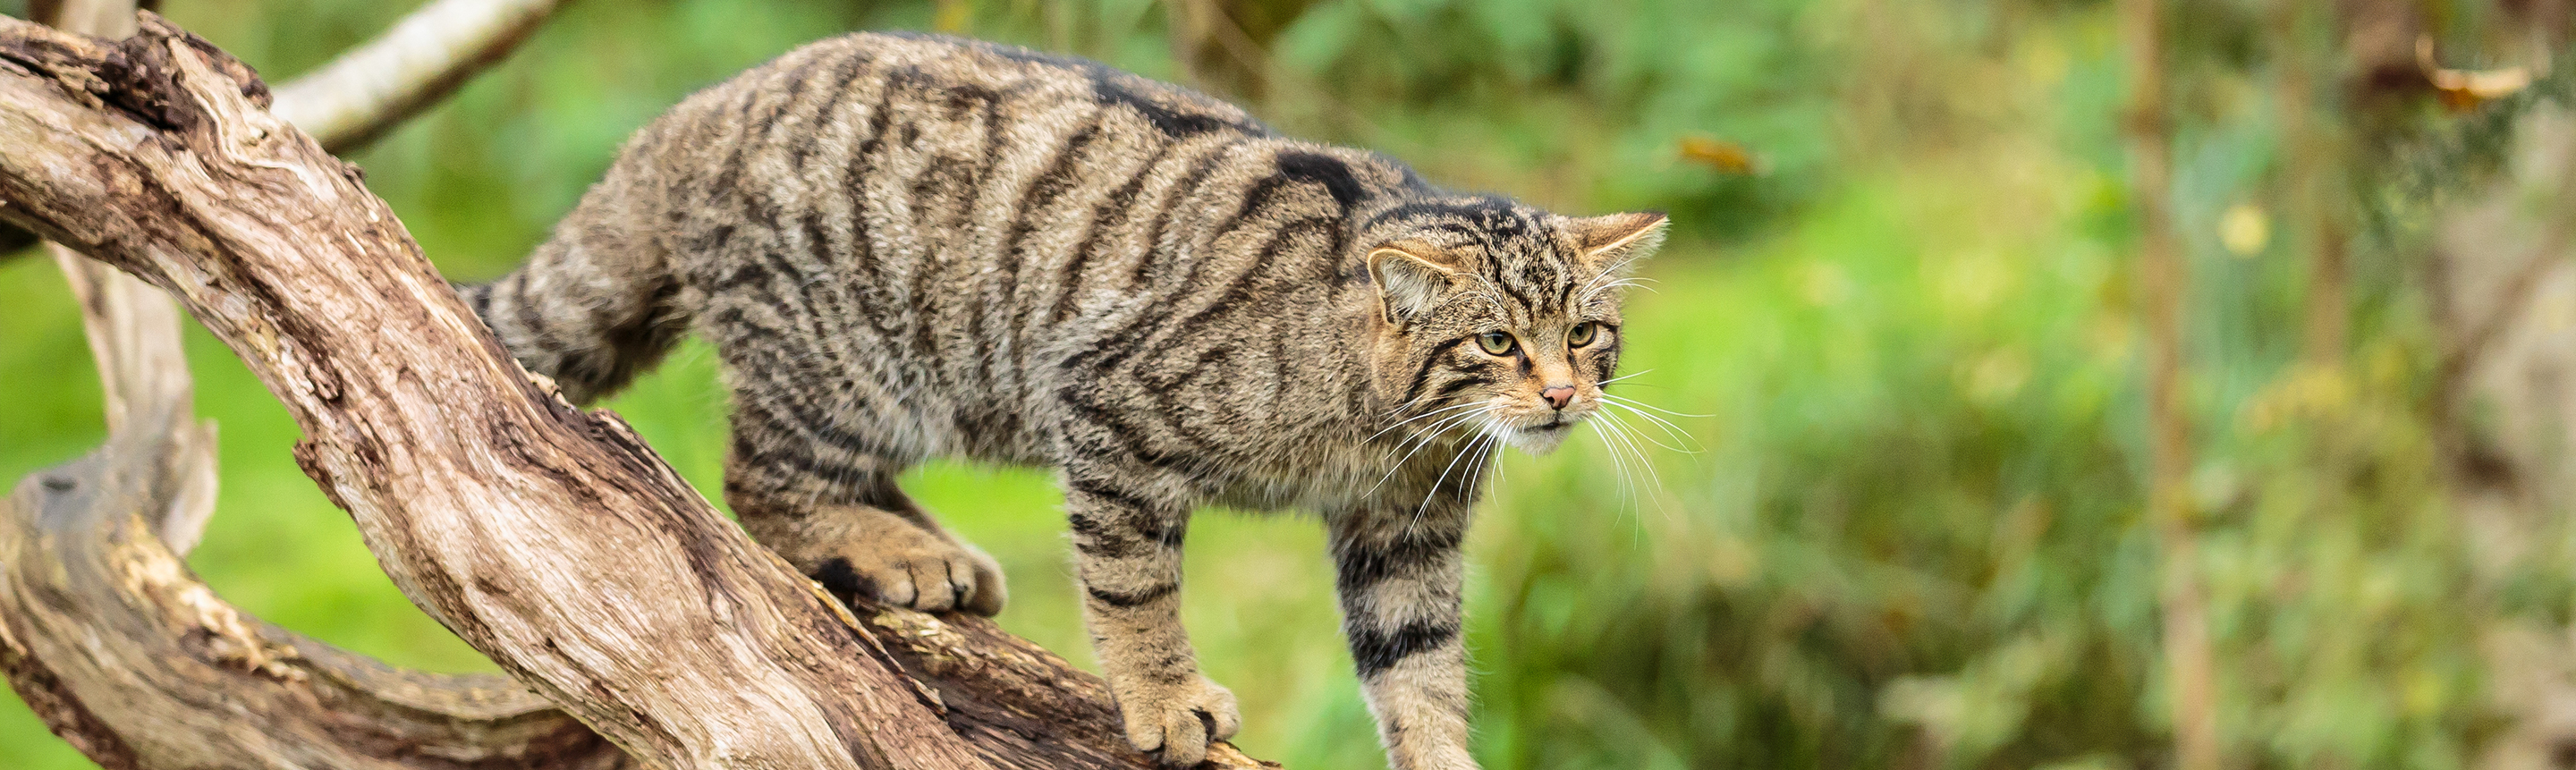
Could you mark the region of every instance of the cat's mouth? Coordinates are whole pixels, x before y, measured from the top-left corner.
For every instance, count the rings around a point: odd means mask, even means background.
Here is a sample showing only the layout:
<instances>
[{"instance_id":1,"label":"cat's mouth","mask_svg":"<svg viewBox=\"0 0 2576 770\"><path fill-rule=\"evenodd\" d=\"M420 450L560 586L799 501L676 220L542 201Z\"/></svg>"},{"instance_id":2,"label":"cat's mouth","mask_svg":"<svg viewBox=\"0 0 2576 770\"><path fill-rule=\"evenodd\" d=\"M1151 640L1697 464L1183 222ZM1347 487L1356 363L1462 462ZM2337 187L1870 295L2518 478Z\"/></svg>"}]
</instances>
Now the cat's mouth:
<instances>
[{"instance_id":1,"label":"cat's mouth","mask_svg":"<svg viewBox=\"0 0 2576 770\"><path fill-rule=\"evenodd\" d=\"M1543 455L1551 452L1564 442L1571 430L1580 420L1579 416L1556 414L1543 423L1513 427L1501 437L1513 446L1533 455Z\"/></svg>"}]
</instances>

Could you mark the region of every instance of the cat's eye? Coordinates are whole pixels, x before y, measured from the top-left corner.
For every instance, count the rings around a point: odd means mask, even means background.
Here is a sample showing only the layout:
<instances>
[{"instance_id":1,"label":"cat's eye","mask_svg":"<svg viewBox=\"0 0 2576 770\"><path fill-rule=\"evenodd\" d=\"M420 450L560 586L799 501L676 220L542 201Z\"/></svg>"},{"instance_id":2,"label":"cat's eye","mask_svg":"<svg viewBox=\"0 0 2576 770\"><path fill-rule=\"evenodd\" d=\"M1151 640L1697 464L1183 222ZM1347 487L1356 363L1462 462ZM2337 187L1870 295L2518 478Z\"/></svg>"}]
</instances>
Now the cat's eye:
<instances>
[{"instance_id":1,"label":"cat's eye","mask_svg":"<svg viewBox=\"0 0 2576 770\"><path fill-rule=\"evenodd\" d=\"M1516 348L1516 341L1510 334L1496 331L1478 335L1477 340L1480 346L1486 353L1497 356L1510 355Z\"/></svg>"},{"instance_id":2,"label":"cat's eye","mask_svg":"<svg viewBox=\"0 0 2576 770\"><path fill-rule=\"evenodd\" d=\"M1591 322L1583 322L1575 325L1569 330L1567 339L1569 347L1579 348L1591 344L1597 336L1598 324Z\"/></svg>"}]
</instances>

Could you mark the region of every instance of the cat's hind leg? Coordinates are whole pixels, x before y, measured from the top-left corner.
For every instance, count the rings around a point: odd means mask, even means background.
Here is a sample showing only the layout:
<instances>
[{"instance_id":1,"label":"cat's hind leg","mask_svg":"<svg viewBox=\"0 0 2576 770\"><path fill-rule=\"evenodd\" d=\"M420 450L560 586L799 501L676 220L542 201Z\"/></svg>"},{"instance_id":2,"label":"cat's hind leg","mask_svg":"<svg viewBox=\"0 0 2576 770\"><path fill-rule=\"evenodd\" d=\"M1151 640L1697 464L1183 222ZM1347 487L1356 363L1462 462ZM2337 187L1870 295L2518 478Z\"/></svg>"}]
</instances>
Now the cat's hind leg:
<instances>
[{"instance_id":1,"label":"cat's hind leg","mask_svg":"<svg viewBox=\"0 0 2576 770\"><path fill-rule=\"evenodd\" d=\"M999 565L988 555L949 533L895 485L905 462L884 453L867 451L868 441L810 421L780 420L754 400L739 398L725 473L725 497L748 533L833 591L929 612L959 610L989 616L1001 611L1007 592Z\"/></svg>"}]
</instances>

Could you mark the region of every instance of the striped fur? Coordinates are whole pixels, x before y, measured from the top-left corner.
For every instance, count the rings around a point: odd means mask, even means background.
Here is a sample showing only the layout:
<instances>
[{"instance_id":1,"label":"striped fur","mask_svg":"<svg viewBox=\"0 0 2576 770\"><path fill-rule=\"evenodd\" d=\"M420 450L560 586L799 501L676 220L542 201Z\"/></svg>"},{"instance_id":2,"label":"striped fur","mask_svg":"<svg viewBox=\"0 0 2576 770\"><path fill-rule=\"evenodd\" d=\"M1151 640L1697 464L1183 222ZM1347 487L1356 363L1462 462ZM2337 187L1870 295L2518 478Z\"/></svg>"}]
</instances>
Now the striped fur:
<instances>
[{"instance_id":1,"label":"striped fur","mask_svg":"<svg viewBox=\"0 0 2576 770\"><path fill-rule=\"evenodd\" d=\"M861 34L813 44L692 97L639 132L607 174L517 273L461 291L519 359L583 402L617 390L692 327L719 349L735 403L725 494L748 531L833 589L927 610L999 611L1005 586L992 560L944 530L893 483L902 469L931 456L955 456L1056 468L1065 491L1089 626L1135 746L1185 766L1238 726L1231 694L1201 676L1178 618L1181 548L1191 509L1204 504L1319 510L1329 525L1350 648L1395 767L1470 768L1460 624L1461 543L1485 465L1500 444L1544 453L1593 410L1618 358L1622 275L1661 238L1660 214L1560 217L1502 198L1446 194L1378 155L1277 137L1236 107L1091 63L936 36Z\"/></svg>"}]
</instances>

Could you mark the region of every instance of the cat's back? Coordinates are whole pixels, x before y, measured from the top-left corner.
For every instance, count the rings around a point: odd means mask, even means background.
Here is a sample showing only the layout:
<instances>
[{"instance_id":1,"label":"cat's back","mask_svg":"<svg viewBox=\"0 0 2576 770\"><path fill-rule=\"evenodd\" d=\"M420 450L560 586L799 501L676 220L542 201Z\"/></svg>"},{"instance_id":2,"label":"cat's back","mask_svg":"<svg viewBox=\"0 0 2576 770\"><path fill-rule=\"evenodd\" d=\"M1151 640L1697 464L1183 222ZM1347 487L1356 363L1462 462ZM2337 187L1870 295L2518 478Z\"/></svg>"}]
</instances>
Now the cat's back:
<instances>
[{"instance_id":1,"label":"cat's back","mask_svg":"<svg viewBox=\"0 0 2576 770\"><path fill-rule=\"evenodd\" d=\"M1025 456L1034 450L1026 418L1056 393L1049 367L1108 338L1169 338L1151 307L1185 311L1173 317L1199 327L1254 329L1214 314L1261 311L1220 275L1292 274L1315 292L1342 283L1339 234L1344 213L1368 189L1411 184L1409 173L1366 154L1281 139L1235 105L1091 62L942 36L865 33L814 43L693 96L637 135L604 184L630 202L625 220L650 223L699 325L741 381L871 383L901 397L901 412L871 418L919 420L919 434L988 436L1017 446L966 447L978 454ZM816 399L861 403L858 395L814 393Z\"/></svg>"},{"instance_id":2,"label":"cat's back","mask_svg":"<svg viewBox=\"0 0 2576 770\"><path fill-rule=\"evenodd\" d=\"M1012 182L1003 172L1067 155L1100 160L1123 136L1157 141L1118 142L1150 151L1154 145L1203 139L1225 140L1269 136L1271 131L1233 104L1091 61L968 39L920 33L866 32L817 41L694 94L639 132L617 165L642 175L654 171L667 193L683 199L718 196L740 186L773 187L800 179L812 182L852 182L858 177L917 178L927 175L994 184Z\"/></svg>"},{"instance_id":3,"label":"cat's back","mask_svg":"<svg viewBox=\"0 0 2576 770\"><path fill-rule=\"evenodd\" d=\"M902 338L914 352L935 353L938 333L987 335L980 318L964 317L985 287L1001 291L993 302L1052 300L1069 312L1087 269L1129 268L1146 247L1139 209L1160 208L1194 163L1271 132L1234 105L1088 61L966 39L916 33L859 33L812 43L689 97L639 133L612 169L607 185L623 187L634 208L629 219L663 221L660 239L683 282L706 297L700 320L717 318L731 302L775 311L864 312L868 327Z\"/></svg>"}]
</instances>

